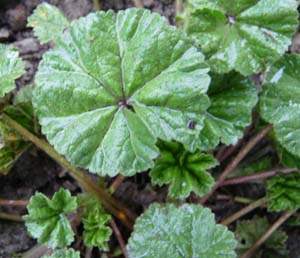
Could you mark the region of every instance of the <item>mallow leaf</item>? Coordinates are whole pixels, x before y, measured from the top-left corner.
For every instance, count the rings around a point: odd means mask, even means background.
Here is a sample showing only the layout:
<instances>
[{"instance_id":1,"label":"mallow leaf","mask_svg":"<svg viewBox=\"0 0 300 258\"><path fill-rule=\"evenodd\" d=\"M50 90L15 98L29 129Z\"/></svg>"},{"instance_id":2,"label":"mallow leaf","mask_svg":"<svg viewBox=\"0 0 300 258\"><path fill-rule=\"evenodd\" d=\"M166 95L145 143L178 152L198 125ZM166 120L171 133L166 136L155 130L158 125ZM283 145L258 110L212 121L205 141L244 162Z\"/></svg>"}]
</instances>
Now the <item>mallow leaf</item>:
<instances>
[{"instance_id":1,"label":"mallow leaf","mask_svg":"<svg viewBox=\"0 0 300 258\"><path fill-rule=\"evenodd\" d=\"M62 249L56 250L50 255L45 255L40 258L80 258L80 253L71 248L67 248L69 249Z\"/></svg>"},{"instance_id":2,"label":"mallow leaf","mask_svg":"<svg viewBox=\"0 0 300 258\"><path fill-rule=\"evenodd\" d=\"M20 57L19 59L19 53L16 48L12 46L8 46L1 44L0 45L0 97L2 97L7 93L11 91L15 88L15 80L20 77L25 73L24 66L23 62L22 61Z\"/></svg>"},{"instance_id":3,"label":"mallow leaf","mask_svg":"<svg viewBox=\"0 0 300 258\"><path fill-rule=\"evenodd\" d=\"M198 136L203 127L204 113L210 103L206 93L210 80L208 73L209 69L204 62L204 57L196 48L192 46L184 33L174 27L168 25L165 19L158 14L142 9L127 9L116 14L111 11L105 12L101 11L72 22L68 29L56 43L56 47L45 54L37 72L33 102L41 123L43 132L51 144L74 165L88 169L101 175L114 176L119 173L129 176L153 167L153 159L158 156L159 151L155 144L158 137L167 141L175 140L182 143L190 152L202 147ZM190 127L191 122L194 126Z\"/></svg>"},{"instance_id":4,"label":"mallow leaf","mask_svg":"<svg viewBox=\"0 0 300 258\"><path fill-rule=\"evenodd\" d=\"M46 43L50 41L56 42L57 39L64 30L69 26L69 22L62 12L56 7L44 2L37 7L34 11L32 15L28 19L28 27L32 27L34 31L35 36L38 38L41 43Z\"/></svg>"},{"instance_id":5,"label":"mallow leaf","mask_svg":"<svg viewBox=\"0 0 300 258\"><path fill-rule=\"evenodd\" d=\"M67 215L73 212L77 209L77 201L76 197L72 197L70 191L61 188L58 192L56 192L51 200L48 197L41 193L37 193L31 198L28 206L27 207L28 211L28 215L24 216L25 224L30 235L38 240L39 243L46 244L52 248L61 248L66 246L73 242L74 238L74 233L68 220Z\"/></svg>"},{"instance_id":6,"label":"mallow leaf","mask_svg":"<svg viewBox=\"0 0 300 258\"><path fill-rule=\"evenodd\" d=\"M90 248L97 247L101 250L107 251L109 249L108 242L112 233L111 228L106 224L111 220L111 216L105 212L104 208L101 205L93 196L88 194L80 196L79 201L80 205L83 206L82 223L83 221L83 240L85 245Z\"/></svg>"},{"instance_id":7,"label":"mallow leaf","mask_svg":"<svg viewBox=\"0 0 300 258\"><path fill-rule=\"evenodd\" d=\"M251 220L245 220L237 222L237 227L235 233L236 237L239 242L237 249L238 254L240 255L247 251L251 247L255 244L258 239L262 236L269 227L269 223L266 217L255 217ZM253 257L258 258L287 258L289 257L285 242L288 238L285 232L280 230L276 230L264 243L261 248L257 250Z\"/></svg>"},{"instance_id":8,"label":"mallow leaf","mask_svg":"<svg viewBox=\"0 0 300 258\"><path fill-rule=\"evenodd\" d=\"M298 5L296 0L233 0L232 1L224 0L217 1L213 0L188 0L184 14L177 20L182 23L184 28L196 41L200 45L202 50L206 55L213 71L220 73L226 73L232 70L235 70L246 76L262 71L266 65L274 62L282 56L288 48L291 43L292 36L296 29L298 23L297 20L298 15L297 8Z\"/></svg>"},{"instance_id":9,"label":"mallow leaf","mask_svg":"<svg viewBox=\"0 0 300 258\"><path fill-rule=\"evenodd\" d=\"M169 184L168 195L172 198L185 198L189 196L192 191L201 197L207 194L211 189L214 184L214 179L212 176L207 170L216 166L218 162L212 155L199 152L191 153L185 150L181 144L174 142L161 142L159 145L161 155L156 159L155 165L150 174L152 183L159 185Z\"/></svg>"},{"instance_id":10,"label":"mallow leaf","mask_svg":"<svg viewBox=\"0 0 300 258\"><path fill-rule=\"evenodd\" d=\"M180 207L170 204L164 206L157 204L152 204L136 221L133 232L129 240L127 247L130 258L146 257L149 258L164 258L168 257L177 258L187 257L210 258L230 258L237 257L234 250L237 243L232 232L231 232L224 226L215 223L214 215L210 210L199 205L185 204Z\"/></svg>"},{"instance_id":11,"label":"mallow leaf","mask_svg":"<svg viewBox=\"0 0 300 258\"><path fill-rule=\"evenodd\" d=\"M299 195L300 187L300 175L298 171L294 173L285 175L278 175L268 180L267 181L267 186L268 208L271 211L282 211L291 210L295 209L300 208L300 193Z\"/></svg>"},{"instance_id":12,"label":"mallow leaf","mask_svg":"<svg viewBox=\"0 0 300 258\"><path fill-rule=\"evenodd\" d=\"M286 55L272 66L270 71L267 76L266 83L263 88L263 91L260 100L260 109L262 117L268 122L274 125L275 135L279 143L288 151L296 156L300 157L300 78L300 57L297 55Z\"/></svg>"},{"instance_id":13,"label":"mallow leaf","mask_svg":"<svg viewBox=\"0 0 300 258\"><path fill-rule=\"evenodd\" d=\"M211 104L207 111L204 123L204 128L201 133L200 138L202 142L202 149L205 150L212 149L218 145L220 141L226 145L235 144L243 135L244 128L250 124L252 111L258 100L256 87L251 81L236 73L233 72L225 75L212 75L212 83L209 89L208 94L210 98Z\"/></svg>"}]
</instances>

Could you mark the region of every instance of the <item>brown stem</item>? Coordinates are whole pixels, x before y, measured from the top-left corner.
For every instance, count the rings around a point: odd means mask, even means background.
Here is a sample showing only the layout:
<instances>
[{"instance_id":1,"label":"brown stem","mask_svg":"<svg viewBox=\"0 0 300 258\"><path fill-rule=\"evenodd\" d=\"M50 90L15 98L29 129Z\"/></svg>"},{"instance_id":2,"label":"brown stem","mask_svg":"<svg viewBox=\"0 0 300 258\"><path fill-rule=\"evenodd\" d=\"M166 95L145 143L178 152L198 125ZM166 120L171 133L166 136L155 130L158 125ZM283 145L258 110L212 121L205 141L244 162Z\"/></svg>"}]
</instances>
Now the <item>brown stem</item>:
<instances>
[{"instance_id":1,"label":"brown stem","mask_svg":"<svg viewBox=\"0 0 300 258\"><path fill-rule=\"evenodd\" d=\"M2 212L0 212L0 219L12 221L17 222L22 222L24 221L22 217L20 215L10 214Z\"/></svg>"},{"instance_id":2,"label":"brown stem","mask_svg":"<svg viewBox=\"0 0 300 258\"><path fill-rule=\"evenodd\" d=\"M128 255L126 249L125 243L123 238L115 221L112 219L110 223L116 238L119 244L122 251L124 257L127 258L128 258Z\"/></svg>"},{"instance_id":3,"label":"brown stem","mask_svg":"<svg viewBox=\"0 0 300 258\"><path fill-rule=\"evenodd\" d=\"M293 215L293 213L297 210L292 210L294 211L288 211L283 213L281 217L272 225L268 228L268 229L256 242L252 247L243 254L240 258L249 258L253 256L258 248L277 230L289 217Z\"/></svg>"},{"instance_id":4,"label":"brown stem","mask_svg":"<svg viewBox=\"0 0 300 258\"><path fill-rule=\"evenodd\" d=\"M144 6L143 1L141 0L132 0L135 6L135 7L139 8L143 8Z\"/></svg>"},{"instance_id":5,"label":"brown stem","mask_svg":"<svg viewBox=\"0 0 300 258\"><path fill-rule=\"evenodd\" d=\"M124 176L120 174L121 175L118 175L110 186L108 191L109 191L110 194L116 193L115 192L124 180L125 178Z\"/></svg>"},{"instance_id":6,"label":"brown stem","mask_svg":"<svg viewBox=\"0 0 300 258\"><path fill-rule=\"evenodd\" d=\"M38 244L32 248L24 253L22 254L22 258L39 258L43 256L45 254L50 250L47 246L39 244Z\"/></svg>"},{"instance_id":7,"label":"brown stem","mask_svg":"<svg viewBox=\"0 0 300 258\"><path fill-rule=\"evenodd\" d=\"M258 200L253 202L249 205L240 210L227 218L220 223L227 226L238 219L252 211L257 208L263 205L267 202L267 198L265 196L264 198L258 199Z\"/></svg>"},{"instance_id":8,"label":"brown stem","mask_svg":"<svg viewBox=\"0 0 300 258\"><path fill-rule=\"evenodd\" d=\"M255 135L255 137L250 140L249 141L239 152L235 158L229 163L223 172L222 172L214 186L208 195L204 196L200 201L201 204L204 204L210 197L220 186L228 175L236 168L241 161L252 149L255 145L269 133L272 129L272 125L270 125L265 128Z\"/></svg>"},{"instance_id":9,"label":"brown stem","mask_svg":"<svg viewBox=\"0 0 300 258\"><path fill-rule=\"evenodd\" d=\"M72 166L68 161L55 151L53 147L44 140L37 137L7 115L2 113L2 117L7 124L13 129L19 133L24 139L30 141L35 144L35 146L42 150L46 153L58 163L62 166L67 169L70 175L80 184L81 188L94 195L103 205L107 210L121 221L126 226L130 229L132 229L134 222L136 216L130 211L126 208L118 201L103 189L102 189L86 174L80 170Z\"/></svg>"},{"instance_id":10,"label":"brown stem","mask_svg":"<svg viewBox=\"0 0 300 258\"><path fill-rule=\"evenodd\" d=\"M224 186L242 184L247 183L251 181L253 181L265 179L272 177L279 174L288 174L294 172L298 171L297 170L296 168L290 169L281 169L279 168L274 170L263 172L262 172L250 175L232 178L224 181L220 184L220 186Z\"/></svg>"},{"instance_id":11,"label":"brown stem","mask_svg":"<svg viewBox=\"0 0 300 258\"><path fill-rule=\"evenodd\" d=\"M216 196L216 200L227 201L233 201L239 203L245 204L249 204L255 201L255 200L249 198L236 196L237 197L234 197L226 195L225 195L220 194Z\"/></svg>"},{"instance_id":12,"label":"brown stem","mask_svg":"<svg viewBox=\"0 0 300 258\"><path fill-rule=\"evenodd\" d=\"M97 11L101 9L100 2L100 0L93 0L94 9Z\"/></svg>"},{"instance_id":13,"label":"brown stem","mask_svg":"<svg viewBox=\"0 0 300 258\"><path fill-rule=\"evenodd\" d=\"M27 206L28 204L28 200L14 200L0 199L0 206Z\"/></svg>"}]
</instances>

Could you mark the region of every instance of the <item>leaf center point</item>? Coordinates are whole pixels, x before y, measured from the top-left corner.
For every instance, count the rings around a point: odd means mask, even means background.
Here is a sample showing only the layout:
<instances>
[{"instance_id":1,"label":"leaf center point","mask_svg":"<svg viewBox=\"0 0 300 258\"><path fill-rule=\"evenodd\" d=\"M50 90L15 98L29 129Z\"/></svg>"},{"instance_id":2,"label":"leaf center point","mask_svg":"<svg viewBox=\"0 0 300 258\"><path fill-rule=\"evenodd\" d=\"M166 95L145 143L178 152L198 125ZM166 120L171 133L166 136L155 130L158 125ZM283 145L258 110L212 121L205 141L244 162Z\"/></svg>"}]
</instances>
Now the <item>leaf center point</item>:
<instances>
[{"instance_id":1,"label":"leaf center point","mask_svg":"<svg viewBox=\"0 0 300 258\"><path fill-rule=\"evenodd\" d=\"M234 16L231 14L227 14L226 17L227 15L228 22L230 25L234 25L236 21Z\"/></svg>"}]
</instances>

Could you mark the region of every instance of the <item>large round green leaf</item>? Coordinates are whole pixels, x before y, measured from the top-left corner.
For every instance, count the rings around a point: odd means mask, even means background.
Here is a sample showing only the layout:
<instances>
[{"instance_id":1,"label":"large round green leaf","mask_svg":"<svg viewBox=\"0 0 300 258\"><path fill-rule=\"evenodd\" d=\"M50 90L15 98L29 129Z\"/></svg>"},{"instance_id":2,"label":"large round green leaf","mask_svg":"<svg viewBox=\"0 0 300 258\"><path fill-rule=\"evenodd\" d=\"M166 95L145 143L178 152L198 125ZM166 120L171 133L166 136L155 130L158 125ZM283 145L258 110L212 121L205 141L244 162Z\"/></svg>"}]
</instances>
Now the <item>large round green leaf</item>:
<instances>
[{"instance_id":1,"label":"large round green leaf","mask_svg":"<svg viewBox=\"0 0 300 258\"><path fill-rule=\"evenodd\" d=\"M203 127L204 113L210 103L206 93L210 80L203 55L190 44L184 33L168 25L160 15L141 9L129 9L116 14L112 11L94 13L71 23L69 28L56 43L56 47L45 54L36 77L36 87L33 100L43 131L51 144L73 164L101 174L113 176L119 173L129 176L152 167L159 152L155 145L157 137L169 141L173 139L182 143L190 152L200 147L199 134Z\"/></svg>"},{"instance_id":2,"label":"large round green leaf","mask_svg":"<svg viewBox=\"0 0 300 258\"><path fill-rule=\"evenodd\" d=\"M272 63L278 59L284 54L291 42L291 38L297 27L297 0L192 0L188 0L182 22L184 27L196 40L201 47L203 51L208 57L213 71L220 73L226 73L233 69L246 76L263 70L266 64Z\"/></svg>"},{"instance_id":3,"label":"large round green leaf","mask_svg":"<svg viewBox=\"0 0 300 258\"><path fill-rule=\"evenodd\" d=\"M214 219L214 215L210 210L199 205L186 204L178 208L172 204L167 204L165 207L158 204L152 204L145 213L138 218L134 227L134 230L129 240L127 248L130 258L170 258L188 258L192 257L203 258L234 258L236 255L234 250L237 244L233 234L225 226L216 224Z\"/></svg>"},{"instance_id":4,"label":"large round green leaf","mask_svg":"<svg viewBox=\"0 0 300 258\"><path fill-rule=\"evenodd\" d=\"M275 133L277 139L283 147L284 147L291 153L297 156L300 156L300 57L297 55L286 55L286 56L273 65L269 73L261 96L260 105L261 113L263 118L270 123L274 124Z\"/></svg>"}]
</instances>

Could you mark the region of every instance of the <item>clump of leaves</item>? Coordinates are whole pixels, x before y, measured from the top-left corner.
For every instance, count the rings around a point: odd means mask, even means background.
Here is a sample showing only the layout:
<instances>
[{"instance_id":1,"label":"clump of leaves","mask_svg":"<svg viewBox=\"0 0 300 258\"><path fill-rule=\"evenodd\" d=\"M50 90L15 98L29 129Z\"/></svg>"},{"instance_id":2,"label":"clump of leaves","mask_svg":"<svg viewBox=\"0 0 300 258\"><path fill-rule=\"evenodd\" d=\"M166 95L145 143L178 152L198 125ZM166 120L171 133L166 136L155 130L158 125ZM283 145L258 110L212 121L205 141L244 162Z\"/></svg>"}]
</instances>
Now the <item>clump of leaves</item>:
<instances>
[{"instance_id":1,"label":"clump of leaves","mask_svg":"<svg viewBox=\"0 0 300 258\"><path fill-rule=\"evenodd\" d=\"M214 219L214 215L210 210L199 205L185 204L180 207L170 204L164 206L157 204L152 204L137 220L135 224L134 230L130 238L127 246L129 257L133 258L142 257L152 258L163 257L172 257L176 258L185 257L226 258L230 258L237 257L234 250L237 244L233 234L225 226L216 224Z\"/></svg>"},{"instance_id":2,"label":"clump of leaves","mask_svg":"<svg viewBox=\"0 0 300 258\"><path fill-rule=\"evenodd\" d=\"M235 232L236 237L239 242L237 248L237 253L240 255L250 248L264 233L268 229L269 225L267 218L263 217L256 217L251 220L237 221L237 228ZM256 252L254 257L259 258L289 258L285 243L288 237L287 237L286 233L280 230L276 230L264 243L262 247Z\"/></svg>"},{"instance_id":3,"label":"clump of leaves","mask_svg":"<svg viewBox=\"0 0 300 258\"><path fill-rule=\"evenodd\" d=\"M69 222L67 215L77 210L77 201L76 197L72 197L70 191L61 188L58 192L56 192L51 200L42 193L38 193L31 197L29 204L27 207L29 215L24 216L25 223L29 234L35 238L37 238L39 243L47 244L50 248L59 248L67 246L73 242L74 238L74 233Z\"/></svg>"},{"instance_id":4,"label":"clump of leaves","mask_svg":"<svg viewBox=\"0 0 300 258\"><path fill-rule=\"evenodd\" d=\"M226 73L234 69L235 70L246 76L262 71L267 64L271 64L280 58L287 50L298 23L297 1L293 0L268 0L246 1L241 0L225 1L203 0L187 0L185 12L177 19L186 31L195 39L196 43L200 45L202 50L206 55L213 71L220 73Z\"/></svg>"},{"instance_id":5,"label":"clump of leaves","mask_svg":"<svg viewBox=\"0 0 300 258\"><path fill-rule=\"evenodd\" d=\"M191 153L185 150L181 144L173 142L169 143L165 142L161 142L159 145L161 154L156 161L153 169L150 174L152 182L160 186L166 184L170 184L169 189L169 196L172 198L187 198L193 190L198 196L203 196L209 192L214 184L214 179L207 170L216 166L218 163L212 155L206 154L199 152Z\"/></svg>"}]
</instances>

